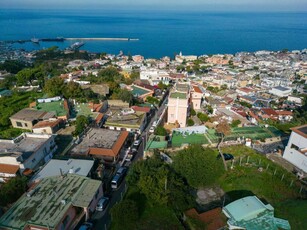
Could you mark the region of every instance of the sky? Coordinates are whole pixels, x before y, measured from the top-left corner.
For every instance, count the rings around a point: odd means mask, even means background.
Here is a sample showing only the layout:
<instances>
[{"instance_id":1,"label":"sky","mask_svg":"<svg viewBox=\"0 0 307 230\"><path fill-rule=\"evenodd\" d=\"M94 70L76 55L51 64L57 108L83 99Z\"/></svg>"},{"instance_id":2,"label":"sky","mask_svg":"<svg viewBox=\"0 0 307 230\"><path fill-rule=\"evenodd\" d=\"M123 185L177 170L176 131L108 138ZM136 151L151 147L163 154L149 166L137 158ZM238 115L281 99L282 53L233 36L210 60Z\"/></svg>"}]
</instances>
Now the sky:
<instances>
[{"instance_id":1,"label":"sky","mask_svg":"<svg viewBox=\"0 0 307 230\"><path fill-rule=\"evenodd\" d=\"M124 9L128 8L133 9L150 9L154 8L159 9L195 9L214 10L261 11L307 11L307 0L0 0L0 8L6 9L8 8L48 9L86 9L113 8Z\"/></svg>"}]
</instances>

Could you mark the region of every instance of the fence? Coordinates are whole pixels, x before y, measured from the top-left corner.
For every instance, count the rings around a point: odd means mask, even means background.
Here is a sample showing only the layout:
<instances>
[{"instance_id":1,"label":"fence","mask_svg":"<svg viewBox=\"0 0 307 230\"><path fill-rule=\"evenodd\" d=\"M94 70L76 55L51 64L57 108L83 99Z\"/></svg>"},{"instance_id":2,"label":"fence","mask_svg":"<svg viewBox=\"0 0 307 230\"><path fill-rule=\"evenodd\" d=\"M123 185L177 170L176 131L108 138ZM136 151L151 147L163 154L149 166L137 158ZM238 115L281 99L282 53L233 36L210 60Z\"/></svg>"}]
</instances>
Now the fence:
<instances>
[{"instance_id":1,"label":"fence","mask_svg":"<svg viewBox=\"0 0 307 230\"><path fill-rule=\"evenodd\" d=\"M297 178L292 174L281 167L276 165L272 163L268 160L266 159L262 159L258 157L246 156L241 156L231 161L226 162L231 169L235 170L236 166L250 167L254 167L258 169L259 173L263 172L267 172L268 173L278 180L282 181L285 185L293 189L293 191L298 193L301 199L302 198L307 198L307 186L305 185Z\"/></svg>"}]
</instances>

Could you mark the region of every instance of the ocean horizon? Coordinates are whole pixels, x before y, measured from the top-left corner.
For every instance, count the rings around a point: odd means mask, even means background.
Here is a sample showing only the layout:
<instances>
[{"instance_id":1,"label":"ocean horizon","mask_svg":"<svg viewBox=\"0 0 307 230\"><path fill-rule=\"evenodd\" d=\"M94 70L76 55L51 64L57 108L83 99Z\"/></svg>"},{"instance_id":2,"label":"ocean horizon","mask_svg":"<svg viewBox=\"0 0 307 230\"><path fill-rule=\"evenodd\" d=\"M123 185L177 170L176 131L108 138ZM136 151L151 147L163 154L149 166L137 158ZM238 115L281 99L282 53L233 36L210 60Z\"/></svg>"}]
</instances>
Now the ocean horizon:
<instances>
[{"instance_id":1,"label":"ocean horizon","mask_svg":"<svg viewBox=\"0 0 307 230\"><path fill-rule=\"evenodd\" d=\"M4 41L11 40L28 40L32 38L53 38L57 37L72 38L137 38L139 41L85 41L85 45L81 49L93 52L104 52L116 54L122 51L126 54L139 54L149 58L157 58L165 56L173 56L181 52L187 55L192 54L196 55L224 53L234 53L243 51L252 52L259 50L270 50L275 51L284 49L297 50L307 48L307 12L232 12L191 10L187 11L179 10L166 11L162 10L112 10L108 9L102 10L60 10L0 9L0 25L1 29L0 40ZM63 49L76 41L66 41L64 42L42 42L38 45L30 43L16 44L12 47L32 50L46 48L56 45Z\"/></svg>"}]
</instances>

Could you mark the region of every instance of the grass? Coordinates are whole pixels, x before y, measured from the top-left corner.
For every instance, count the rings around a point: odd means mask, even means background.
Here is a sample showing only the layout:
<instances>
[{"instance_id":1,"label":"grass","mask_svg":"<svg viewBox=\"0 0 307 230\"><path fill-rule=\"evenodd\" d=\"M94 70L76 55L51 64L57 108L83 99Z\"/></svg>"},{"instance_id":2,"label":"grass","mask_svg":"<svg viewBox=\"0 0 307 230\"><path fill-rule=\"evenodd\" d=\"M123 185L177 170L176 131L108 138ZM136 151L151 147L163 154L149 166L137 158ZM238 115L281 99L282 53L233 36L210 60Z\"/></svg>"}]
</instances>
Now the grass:
<instances>
[{"instance_id":1,"label":"grass","mask_svg":"<svg viewBox=\"0 0 307 230\"><path fill-rule=\"evenodd\" d=\"M233 154L235 157L234 169L230 169L219 179L219 184L224 191L230 196L231 200L235 200L245 196L254 194L258 197L267 201L275 208L275 216L289 220L292 229L304 229L303 226L306 226L307 218L306 220L307 201L298 199L300 196L299 191L300 187L296 183L296 177L278 165L272 162L262 155L258 154L253 150L245 146L230 146L222 149L223 152ZM258 171L258 167L263 167L263 172ZM239 165L240 157L242 158L241 162L241 166ZM293 179L294 182L290 188L290 184ZM250 164L246 165L247 159L249 163ZM285 175L282 181L282 175ZM232 162L228 162L229 166ZM265 168L269 165L268 169ZM276 171L274 176L275 169Z\"/></svg>"},{"instance_id":2,"label":"grass","mask_svg":"<svg viewBox=\"0 0 307 230\"><path fill-rule=\"evenodd\" d=\"M204 134L193 134L184 136L184 135L177 133L173 133L172 140L172 145L175 147L181 146L183 144L209 144L209 142L205 136Z\"/></svg>"},{"instance_id":3,"label":"grass","mask_svg":"<svg viewBox=\"0 0 307 230\"><path fill-rule=\"evenodd\" d=\"M141 194L139 190L135 187L130 186L124 198L124 199L128 199L132 200L136 202L140 213L139 218L136 229L143 230L153 230L157 229L161 230L178 229L183 229L183 228L172 209L166 206L157 205L153 205L148 202L145 195ZM115 229L116 223L112 223L112 228L110 229Z\"/></svg>"},{"instance_id":4,"label":"grass","mask_svg":"<svg viewBox=\"0 0 307 230\"><path fill-rule=\"evenodd\" d=\"M65 102L61 101L53 101L55 102L41 103L37 104L36 109L48 112L56 112L54 113L58 116L64 116L68 113L67 112L64 107L63 103Z\"/></svg>"}]
</instances>

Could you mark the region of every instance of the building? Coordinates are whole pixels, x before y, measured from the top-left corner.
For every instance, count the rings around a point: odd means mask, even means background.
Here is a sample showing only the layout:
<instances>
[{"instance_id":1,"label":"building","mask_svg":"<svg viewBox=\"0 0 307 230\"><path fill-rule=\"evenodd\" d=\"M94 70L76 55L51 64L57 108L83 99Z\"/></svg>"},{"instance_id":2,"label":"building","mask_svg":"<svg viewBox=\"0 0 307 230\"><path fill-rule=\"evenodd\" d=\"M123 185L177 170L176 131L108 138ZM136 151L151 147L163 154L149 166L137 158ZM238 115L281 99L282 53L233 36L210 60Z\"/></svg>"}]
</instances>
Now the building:
<instances>
[{"instance_id":1,"label":"building","mask_svg":"<svg viewBox=\"0 0 307 230\"><path fill-rule=\"evenodd\" d=\"M17 175L19 171L19 167L18 165L2 164L0 162L0 183L1 183L5 182L11 178L16 177L16 175Z\"/></svg>"},{"instance_id":2,"label":"building","mask_svg":"<svg viewBox=\"0 0 307 230\"><path fill-rule=\"evenodd\" d=\"M67 230L74 229L82 219L88 220L95 209L98 201L103 196L102 182L97 180L93 180L86 177L73 174L62 174L64 175L44 178L34 187L20 198L0 219L0 229L11 230L21 229L22 230L44 230L48 229L57 230Z\"/></svg>"},{"instance_id":3,"label":"building","mask_svg":"<svg viewBox=\"0 0 307 230\"><path fill-rule=\"evenodd\" d=\"M279 86L275 87L273 87L270 91L269 89L269 93L273 94L274 95L280 97L287 97L291 94L292 90L293 89L285 87Z\"/></svg>"},{"instance_id":4,"label":"building","mask_svg":"<svg viewBox=\"0 0 307 230\"><path fill-rule=\"evenodd\" d=\"M33 126L40 121L44 120L48 120L50 118L54 118L55 116L55 114L46 112L47 111L39 111L34 109L26 108L24 109L23 109L18 112L10 117L10 119L11 123L14 128L18 128L32 130Z\"/></svg>"},{"instance_id":5,"label":"building","mask_svg":"<svg viewBox=\"0 0 307 230\"><path fill-rule=\"evenodd\" d=\"M47 177L56 176L60 176L63 174L75 174L80 176L84 176L86 177L90 175L94 164L94 160L75 159L61 160L55 159L51 159L42 169L31 178L31 183L36 183L41 180Z\"/></svg>"},{"instance_id":6,"label":"building","mask_svg":"<svg viewBox=\"0 0 307 230\"><path fill-rule=\"evenodd\" d=\"M182 52L180 52L178 56L177 54L175 57L175 60L180 63L183 63L184 61L188 62L197 60L197 56L193 55L182 55Z\"/></svg>"},{"instance_id":7,"label":"building","mask_svg":"<svg viewBox=\"0 0 307 230\"><path fill-rule=\"evenodd\" d=\"M167 105L168 107L167 114L168 112L167 122L173 124L178 123L181 127L185 127L188 114L190 107L190 85L188 84L181 84L177 83L172 91L170 92Z\"/></svg>"},{"instance_id":8,"label":"building","mask_svg":"<svg viewBox=\"0 0 307 230\"><path fill-rule=\"evenodd\" d=\"M305 125L297 127L292 128L291 130L292 130L290 138L284 152L283 157L285 159L294 165L297 169L301 170L306 173L307 173L307 124L305 124Z\"/></svg>"},{"instance_id":9,"label":"building","mask_svg":"<svg viewBox=\"0 0 307 230\"><path fill-rule=\"evenodd\" d=\"M228 220L227 222L229 229L233 229L260 230L266 230L291 229L289 222L287 220L281 219L274 217L274 208L269 204L266 205L260 200L255 196L248 196L235 201L227 205L223 209L223 213L227 216Z\"/></svg>"},{"instance_id":10,"label":"building","mask_svg":"<svg viewBox=\"0 0 307 230\"><path fill-rule=\"evenodd\" d=\"M61 119L55 119L57 120L40 121L36 124L34 125L32 129L33 133L46 134L55 134L61 127L62 122L63 124L63 120Z\"/></svg>"},{"instance_id":11,"label":"building","mask_svg":"<svg viewBox=\"0 0 307 230\"><path fill-rule=\"evenodd\" d=\"M193 86L192 89L191 94L191 98L192 106L194 110L200 110L201 108L202 99L203 93L201 89L197 86Z\"/></svg>"},{"instance_id":12,"label":"building","mask_svg":"<svg viewBox=\"0 0 307 230\"><path fill-rule=\"evenodd\" d=\"M154 91L143 87L138 85L133 85L128 87L128 91L129 89L134 97L139 99L143 101L146 101L146 98L150 96L152 97L154 93Z\"/></svg>"},{"instance_id":13,"label":"building","mask_svg":"<svg viewBox=\"0 0 307 230\"><path fill-rule=\"evenodd\" d=\"M122 149L127 139L129 132L125 131L118 131L106 129L96 128L91 128L83 138L79 139L80 143L71 150L72 155L92 156L92 157L104 160L107 163L116 163L119 158Z\"/></svg>"},{"instance_id":14,"label":"building","mask_svg":"<svg viewBox=\"0 0 307 230\"><path fill-rule=\"evenodd\" d=\"M13 140L0 140L0 164L13 165L18 166L21 173L26 169L35 169L40 162L44 163L49 161L52 157L57 148L54 135L40 134L27 133L23 133L18 137Z\"/></svg>"},{"instance_id":15,"label":"building","mask_svg":"<svg viewBox=\"0 0 307 230\"><path fill-rule=\"evenodd\" d=\"M161 82L166 85L168 85L170 81L170 74L163 70L151 69L142 69L140 73L140 80L147 80L152 86L157 85Z\"/></svg>"},{"instance_id":16,"label":"building","mask_svg":"<svg viewBox=\"0 0 307 230\"><path fill-rule=\"evenodd\" d=\"M49 112L54 114L57 118L65 120L69 119L70 116L70 112L68 102L66 99L62 99L61 97L57 97L53 98L38 99L36 104L35 102L35 109L41 111Z\"/></svg>"}]
</instances>

